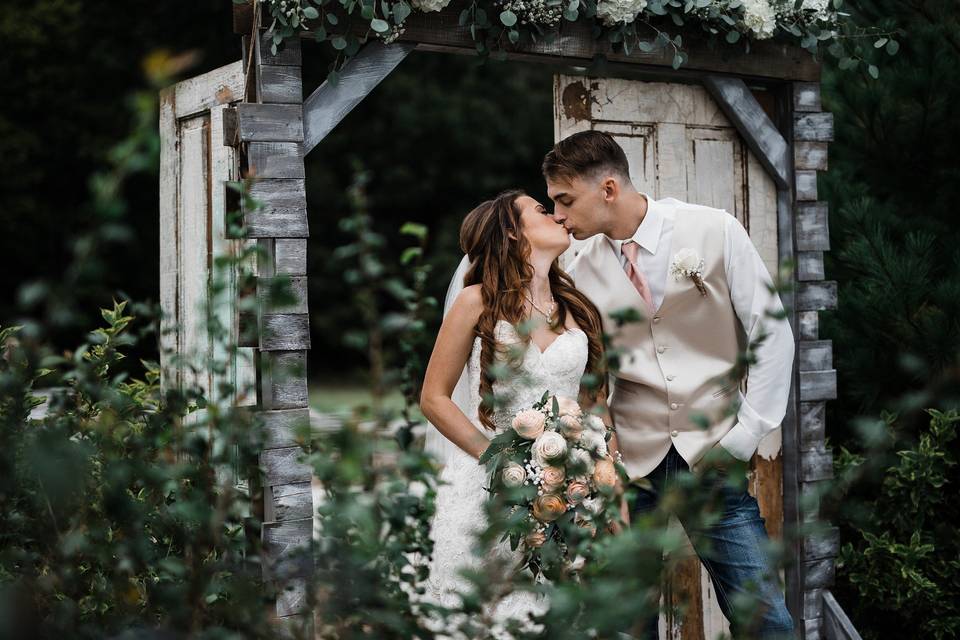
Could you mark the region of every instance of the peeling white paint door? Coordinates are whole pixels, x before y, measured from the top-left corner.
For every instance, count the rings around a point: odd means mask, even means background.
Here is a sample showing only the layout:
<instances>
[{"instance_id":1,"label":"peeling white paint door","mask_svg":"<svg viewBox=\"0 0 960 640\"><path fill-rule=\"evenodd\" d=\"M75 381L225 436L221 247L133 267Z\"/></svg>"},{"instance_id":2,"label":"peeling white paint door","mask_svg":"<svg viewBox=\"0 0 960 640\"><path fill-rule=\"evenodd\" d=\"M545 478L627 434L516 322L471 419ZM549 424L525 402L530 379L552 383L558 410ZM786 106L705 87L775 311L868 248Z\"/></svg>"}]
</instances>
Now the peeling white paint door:
<instances>
[{"instance_id":1,"label":"peeling white paint door","mask_svg":"<svg viewBox=\"0 0 960 640\"><path fill-rule=\"evenodd\" d=\"M772 275L778 269L776 186L704 87L698 85L559 75L554 78L555 141L577 132L591 129L609 132L625 150L630 164L632 181L637 189L658 198L672 197L688 202L725 209L742 221ZM667 578L663 596L676 605L685 600L692 605L684 619L671 615L661 619L661 638L681 640L711 639L729 631L707 574L690 548L676 575ZM770 534L776 539L782 532L782 489L781 434L779 428L762 442L751 464L750 492L757 496ZM566 258L576 253L580 243L575 240Z\"/></svg>"},{"instance_id":2,"label":"peeling white paint door","mask_svg":"<svg viewBox=\"0 0 960 640\"><path fill-rule=\"evenodd\" d=\"M226 197L225 182L239 179L239 166L236 150L223 144L223 114L225 109L242 98L244 83L242 63L238 61L163 90L160 97L161 164L160 175L160 300L164 318L161 324L161 381L164 389L179 388L196 385L203 389L208 398L220 398L219 382L229 382L234 388L232 402L238 405L255 404L253 348L241 348L230 354L208 336L205 310L214 273L214 258L240 248L241 241L228 239L225 232ZM230 343L235 345L239 336L235 269L224 275L228 289L216 311L220 321L230 332ZM225 373L217 374L210 365L213 360L227 361ZM252 391L245 396L239 394L244 388Z\"/></svg>"}]
</instances>

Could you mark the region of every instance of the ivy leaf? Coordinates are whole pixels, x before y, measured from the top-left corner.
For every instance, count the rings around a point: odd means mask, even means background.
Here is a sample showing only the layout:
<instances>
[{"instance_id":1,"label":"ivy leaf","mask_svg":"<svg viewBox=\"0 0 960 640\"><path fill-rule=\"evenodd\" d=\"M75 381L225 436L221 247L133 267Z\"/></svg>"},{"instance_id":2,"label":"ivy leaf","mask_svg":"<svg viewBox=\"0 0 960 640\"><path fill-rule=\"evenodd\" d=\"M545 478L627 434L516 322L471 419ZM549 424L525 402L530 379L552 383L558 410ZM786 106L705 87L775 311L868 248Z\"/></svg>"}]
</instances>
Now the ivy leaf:
<instances>
[{"instance_id":1,"label":"ivy leaf","mask_svg":"<svg viewBox=\"0 0 960 640\"><path fill-rule=\"evenodd\" d=\"M504 10L500 15L500 20L504 26L511 27L515 25L517 21L517 16L513 12L509 10Z\"/></svg>"},{"instance_id":2,"label":"ivy leaf","mask_svg":"<svg viewBox=\"0 0 960 640\"><path fill-rule=\"evenodd\" d=\"M390 27L386 21L382 19L377 18L371 21L371 28L375 31L379 33L383 33L389 31Z\"/></svg>"}]
</instances>

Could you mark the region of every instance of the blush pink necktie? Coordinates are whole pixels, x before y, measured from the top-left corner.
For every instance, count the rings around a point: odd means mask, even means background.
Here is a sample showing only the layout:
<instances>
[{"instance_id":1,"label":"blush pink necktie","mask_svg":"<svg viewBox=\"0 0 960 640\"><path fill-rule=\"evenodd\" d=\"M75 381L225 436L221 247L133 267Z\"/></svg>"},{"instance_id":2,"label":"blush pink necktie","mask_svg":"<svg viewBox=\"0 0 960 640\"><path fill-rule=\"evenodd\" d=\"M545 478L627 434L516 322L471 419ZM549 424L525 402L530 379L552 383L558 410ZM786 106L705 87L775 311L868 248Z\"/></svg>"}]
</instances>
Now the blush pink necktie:
<instances>
[{"instance_id":1,"label":"blush pink necktie","mask_svg":"<svg viewBox=\"0 0 960 640\"><path fill-rule=\"evenodd\" d=\"M622 253L627 259L627 265L625 269L627 275L646 304L649 314L652 315L655 311L650 291L647 280L643 272L639 268L637 264L637 259L640 246L635 242L631 240L627 240L622 243L621 248Z\"/></svg>"}]
</instances>

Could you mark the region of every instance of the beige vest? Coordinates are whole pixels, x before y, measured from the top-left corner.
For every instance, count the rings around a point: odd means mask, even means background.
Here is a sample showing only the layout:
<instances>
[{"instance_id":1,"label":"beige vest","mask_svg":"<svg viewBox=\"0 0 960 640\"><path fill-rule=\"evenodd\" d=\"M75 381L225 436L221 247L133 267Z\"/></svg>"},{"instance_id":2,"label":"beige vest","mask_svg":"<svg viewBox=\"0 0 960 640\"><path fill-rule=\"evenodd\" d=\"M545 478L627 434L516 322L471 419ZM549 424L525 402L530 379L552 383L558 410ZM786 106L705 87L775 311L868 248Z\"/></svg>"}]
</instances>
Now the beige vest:
<instances>
[{"instance_id":1,"label":"beige vest","mask_svg":"<svg viewBox=\"0 0 960 640\"><path fill-rule=\"evenodd\" d=\"M596 236L587 243L570 267L577 287L591 299L602 315L604 331L612 337L612 346L623 350L610 399L610 408L625 465L631 478L645 477L659 465L673 444L691 467L730 430L737 418L729 409L740 385L725 380L746 341L731 301L724 266L724 210L660 202L656 206L674 208L674 228L668 254L670 263L681 248L692 248L704 260L703 280L707 294L704 298L690 278L668 275L663 302L652 318L618 327L608 314L631 306L646 317L644 302L624 272L618 257L605 236ZM692 420L701 415L708 421L706 429Z\"/></svg>"}]
</instances>

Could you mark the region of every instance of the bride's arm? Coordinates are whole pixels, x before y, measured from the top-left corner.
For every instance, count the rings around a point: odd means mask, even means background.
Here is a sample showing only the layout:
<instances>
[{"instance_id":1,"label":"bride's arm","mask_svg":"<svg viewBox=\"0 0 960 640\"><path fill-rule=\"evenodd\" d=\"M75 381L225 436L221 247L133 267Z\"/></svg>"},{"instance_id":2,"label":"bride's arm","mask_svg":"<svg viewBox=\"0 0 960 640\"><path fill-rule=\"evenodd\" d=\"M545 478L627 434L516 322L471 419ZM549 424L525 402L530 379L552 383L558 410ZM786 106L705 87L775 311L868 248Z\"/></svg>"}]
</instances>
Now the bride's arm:
<instances>
[{"instance_id":1,"label":"bride's arm","mask_svg":"<svg viewBox=\"0 0 960 640\"><path fill-rule=\"evenodd\" d=\"M479 284L464 289L455 300L441 326L426 371L420 399L421 412L445 437L474 458L478 458L488 446L490 441L468 418L452 400L451 395L460 377L472 349L474 338L474 330L482 310L482 302Z\"/></svg>"}]
</instances>

